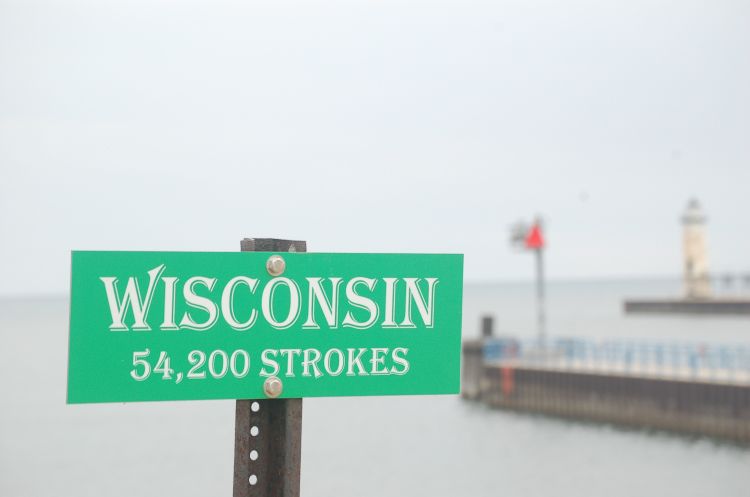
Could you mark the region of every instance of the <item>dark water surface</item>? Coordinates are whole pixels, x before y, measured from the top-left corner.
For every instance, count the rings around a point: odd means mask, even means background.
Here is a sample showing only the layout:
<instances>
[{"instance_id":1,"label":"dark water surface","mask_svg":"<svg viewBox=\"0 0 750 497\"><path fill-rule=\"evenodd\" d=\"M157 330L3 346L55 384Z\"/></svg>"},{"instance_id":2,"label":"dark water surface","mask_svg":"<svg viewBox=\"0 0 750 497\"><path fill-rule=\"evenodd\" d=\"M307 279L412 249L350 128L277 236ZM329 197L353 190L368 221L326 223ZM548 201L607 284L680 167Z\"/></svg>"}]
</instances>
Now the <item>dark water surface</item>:
<instances>
[{"instance_id":1,"label":"dark water surface","mask_svg":"<svg viewBox=\"0 0 750 497\"><path fill-rule=\"evenodd\" d=\"M495 411L449 396L310 399L304 401L302 495L324 497L401 495L434 497L485 496L733 496L750 496L750 450L706 440ZM0 300L0 403L0 496L163 496L231 496L234 401L217 401L67 406L65 402L68 320L67 299ZM663 296L677 293L680 285L672 281L558 283L550 286L549 318L552 335L717 342L750 344L750 318L627 317L620 310L622 296ZM499 331L527 337L534 335L533 286L525 284L497 285L467 285L465 291L464 336L476 336L479 314L493 309Z\"/></svg>"}]
</instances>

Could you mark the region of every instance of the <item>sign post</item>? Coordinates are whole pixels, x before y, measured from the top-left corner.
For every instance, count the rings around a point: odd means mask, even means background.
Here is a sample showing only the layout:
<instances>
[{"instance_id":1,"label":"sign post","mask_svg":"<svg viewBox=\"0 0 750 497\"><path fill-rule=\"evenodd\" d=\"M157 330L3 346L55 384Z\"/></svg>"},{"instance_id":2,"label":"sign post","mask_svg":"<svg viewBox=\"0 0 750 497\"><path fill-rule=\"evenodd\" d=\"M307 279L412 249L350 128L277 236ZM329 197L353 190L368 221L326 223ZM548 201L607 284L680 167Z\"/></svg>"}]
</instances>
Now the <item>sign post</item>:
<instances>
[{"instance_id":1,"label":"sign post","mask_svg":"<svg viewBox=\"0 0 750 497\"><path fill-rule=\"evenodd\" d=\"M236 400L233 497L299 497L300 489L301 436L302 420L302 398L290 399ZM274 252L306 252L306 242L271 239L242 239L241 244L241 251Z\"/></svg>"},{"instance_id":2,"label":"sign post","mask_svg":"<svg viewBox=\"0 0 750 497\"><path fill-rule=\"evenodd\" d=\"M300 483L302 397L456 394L460 392L460 371L463 256L456 254L379 254L307 253L304 241L268 239L243 239L240 252L123 252L77 251L72 253L70 328L67 403L231 399L236 401L233 496L299 497Z\"/></svg>"}]
</instances>

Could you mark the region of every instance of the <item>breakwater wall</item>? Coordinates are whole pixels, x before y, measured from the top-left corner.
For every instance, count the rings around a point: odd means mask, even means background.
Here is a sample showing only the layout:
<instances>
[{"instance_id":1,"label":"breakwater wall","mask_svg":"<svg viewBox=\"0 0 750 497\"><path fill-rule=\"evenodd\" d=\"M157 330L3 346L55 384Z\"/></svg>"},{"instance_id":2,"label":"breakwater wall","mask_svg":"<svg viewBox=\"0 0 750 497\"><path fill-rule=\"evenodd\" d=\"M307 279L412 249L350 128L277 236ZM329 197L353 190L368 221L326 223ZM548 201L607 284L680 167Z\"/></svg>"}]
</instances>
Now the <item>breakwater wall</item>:
<instances>
[{"instance_id":1,"label":"breakwater wall","mask_svg":"<svg viewBox=\"0 0 750 497\"><path fill-rule=\"evenodd\" d=\"M647 300L642 299L638 300L632 299L624 301L623 306L624 312L629 313L666 313L689 314L702 314L713 315L717 314L738 315L750 315L750 300L746 299L717 299L699 300L677 299Z\"/></svg>"},{"instance_id":2,"label":"breakwater wall","mask_svg":"<svg viewBox=\"0 0 750 497\"><path fill-rule=\"evenodd\" d=\"M694 435L706 436L742 444L750 444L750 384L742 381L702 378L674 377L636 372L561 366L559 361L534 361L517 358L487 358L486 350L489 339L464 342L463 359L462 396L469 400L481 401L493 407L551 415L580 420L611 423L634 427L665 430Z\"/></svg>"}]
</instances>

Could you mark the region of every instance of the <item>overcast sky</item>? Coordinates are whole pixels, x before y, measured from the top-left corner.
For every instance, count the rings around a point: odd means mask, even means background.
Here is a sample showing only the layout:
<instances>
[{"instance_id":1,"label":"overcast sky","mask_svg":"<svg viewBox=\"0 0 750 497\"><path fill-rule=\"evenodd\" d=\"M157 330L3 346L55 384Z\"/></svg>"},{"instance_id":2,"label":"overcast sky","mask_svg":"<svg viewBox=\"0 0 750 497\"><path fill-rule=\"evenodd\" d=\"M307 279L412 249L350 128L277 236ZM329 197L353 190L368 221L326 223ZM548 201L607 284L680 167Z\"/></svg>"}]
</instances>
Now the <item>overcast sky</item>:
<instances>
[{"instance_id":1,"label":"overcast sky","mask_svg":"<svg viewBox=\"0 0 750 497\"><path fill-rule=\"evenodd\" d=\"M531 279L533 258L508 248L508 225L540 212L548 223L548 271L554 279L679 274L681 251L679 216L690 195L699 196L708 214L711 269L750 270L750 4L746 1L534 1L202 1L0 1L0 295L67 292L71 249L236 251L243 236L307 239L311 251L402 252L458 252L466 254L466 280Z\"/></svg>"}]
</instances>

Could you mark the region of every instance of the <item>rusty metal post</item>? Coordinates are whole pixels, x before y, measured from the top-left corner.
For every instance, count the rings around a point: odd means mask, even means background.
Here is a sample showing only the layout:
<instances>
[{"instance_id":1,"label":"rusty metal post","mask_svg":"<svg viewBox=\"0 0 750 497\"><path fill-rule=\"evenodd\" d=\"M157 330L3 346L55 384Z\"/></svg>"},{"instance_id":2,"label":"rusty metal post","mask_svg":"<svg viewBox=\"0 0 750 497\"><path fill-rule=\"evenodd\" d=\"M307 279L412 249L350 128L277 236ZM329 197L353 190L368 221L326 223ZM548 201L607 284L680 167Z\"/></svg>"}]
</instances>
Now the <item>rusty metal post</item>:
<instances>
[{"instance_id":1,"label":"rusty metal post","mask_svg":"<svg viewBox=\"0 0 750 497\"><path fill-rule=\"evenodd\" d=\"M300 489L301 434L302 414L302 399L262 399L258 400L236 400L233 497L299 497ZM241 244L241 251L280 252L306 252L306 242L274 239L242 239Z\"/></svg>"}]
</instances>

